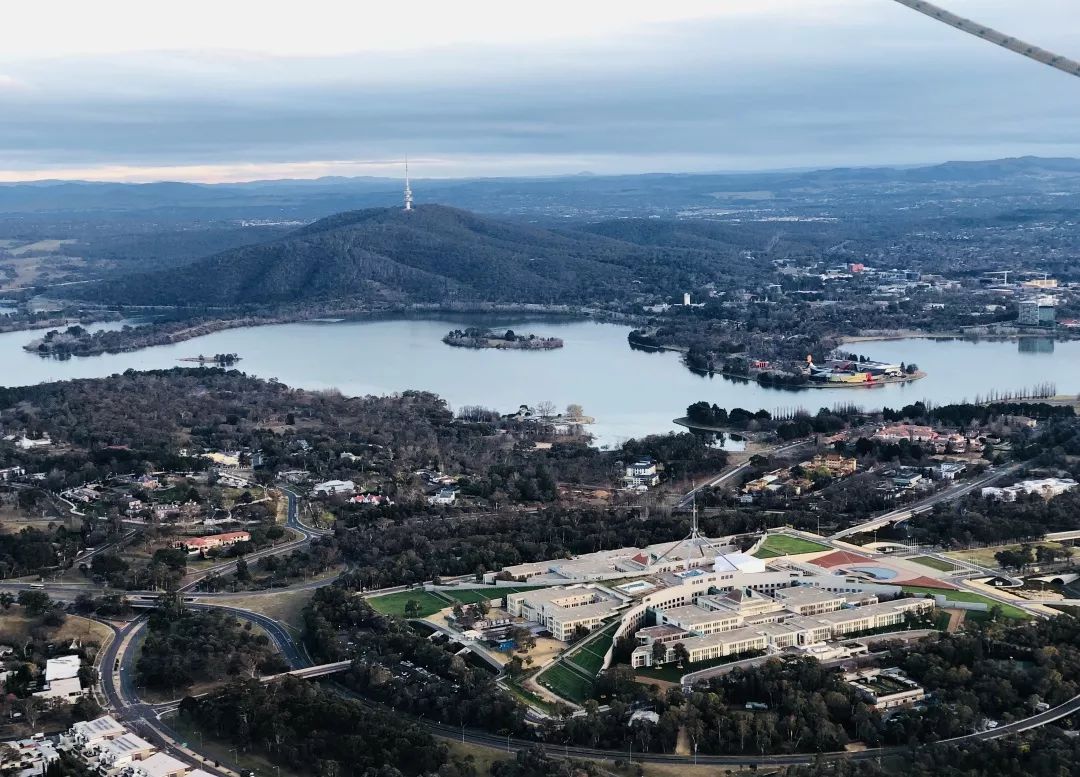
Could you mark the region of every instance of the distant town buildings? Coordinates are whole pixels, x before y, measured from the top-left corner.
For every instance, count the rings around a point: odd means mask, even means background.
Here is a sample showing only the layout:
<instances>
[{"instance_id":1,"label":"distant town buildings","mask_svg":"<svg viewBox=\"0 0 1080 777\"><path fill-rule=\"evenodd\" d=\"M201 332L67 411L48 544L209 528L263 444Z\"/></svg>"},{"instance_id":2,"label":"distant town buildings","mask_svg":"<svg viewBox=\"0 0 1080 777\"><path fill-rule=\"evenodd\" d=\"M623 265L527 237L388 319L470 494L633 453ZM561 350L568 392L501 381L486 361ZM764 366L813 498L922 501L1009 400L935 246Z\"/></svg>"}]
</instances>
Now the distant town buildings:
<instances>
[{"instance_id":1,"label":"distant town buildings","mask_svg":"<svg viewBox=\"0 0 1080 777\"><path fill-rule=\"evenodd\" d=\"M1053 327L1056 320L1056 301L1054 297L1046 296L1035 297L1018 301L1018 316L1017 323L1022 326L1043 327Z\"/></svg>"},{"instance_id":2,"label":"distant town buildings","mask_svg":"<svg viewBox=\"0 0 1080 777\"><path fill-rule=\"evenodd\" d=\"M0 769L5 774L17 777L40 777L49 765L59 760L59 754L54 745L40 733L31 738L6 742L8 749L5 760L0 761Z\"/></svg>"}]
</instances>

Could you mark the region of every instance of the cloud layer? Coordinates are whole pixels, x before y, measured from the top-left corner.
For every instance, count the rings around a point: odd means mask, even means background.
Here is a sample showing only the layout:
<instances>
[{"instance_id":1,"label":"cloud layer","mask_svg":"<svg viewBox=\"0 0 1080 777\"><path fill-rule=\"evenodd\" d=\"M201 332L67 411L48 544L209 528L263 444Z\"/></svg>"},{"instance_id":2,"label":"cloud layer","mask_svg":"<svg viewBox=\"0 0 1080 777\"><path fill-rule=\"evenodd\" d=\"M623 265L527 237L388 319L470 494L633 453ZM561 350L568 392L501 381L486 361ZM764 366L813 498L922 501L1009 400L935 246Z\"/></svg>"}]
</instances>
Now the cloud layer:
<instances>
[{"instance_id":1,"label":"cloud layer","mask_svg":"<svg viewBox=\"0 0 1080 777\"><path fill-rule=\"evenodd\" d=\"M406 153L416 158L419 176L758 169L796 166L932 162L1019 154L1080 155L1080 82L921 17L889 0L718 0L677 3L678 11L655 11L655 2L573 4L558 0L515 18L508 3L413 4L410 13L419 19L403 35L396 15L340 19L320 0L303 5L304 18L275 15L274 4L234 3L227 14L198 13L199 2L171 32L166 23L141 36L149 22L136 9L120 26L78 39L51 38L35 47L7 26L0 32L0 181L43 177L240 180L260 177L384 174ZM1022 10L1006 0L953 0L950 7L1046 47L1080 56L1080 31L1065 0L1030 0ZM119 20L124 1L86 25ZM279 13L300 14L295 4L280 5Z\"/></svg>"}]
</instances>

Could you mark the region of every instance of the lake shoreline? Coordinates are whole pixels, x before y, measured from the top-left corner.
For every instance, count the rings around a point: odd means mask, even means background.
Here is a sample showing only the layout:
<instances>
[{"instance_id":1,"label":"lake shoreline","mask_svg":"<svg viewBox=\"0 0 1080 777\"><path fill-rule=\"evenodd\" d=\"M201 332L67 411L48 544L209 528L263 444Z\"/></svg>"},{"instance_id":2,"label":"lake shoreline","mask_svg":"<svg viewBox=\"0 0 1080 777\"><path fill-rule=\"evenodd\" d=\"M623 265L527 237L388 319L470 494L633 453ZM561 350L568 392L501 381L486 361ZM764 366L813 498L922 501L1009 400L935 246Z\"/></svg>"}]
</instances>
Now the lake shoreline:
<instances>
[{"instance_id":1,"label":"lake shoreline","mask_svg":"<svg viewBox=\"0 0 1080 777\"><path fill-rule=\"evenodd\" d=\"M626 347L631 325L608 324L576 316L541 316L537 311L487 316L412 311L407 315L369 314L355 321L313 321L223 330L186 342L97 357L45 358L23 350L25 333L0 335L0 383L12 387L75 379L95 379L130 370L178 370L186 357L235 353L243 356L235 370L312 391L339 391L348 396L379 396L408 391L428 391L445 398L451 411L482 407L506 415L524 404L551 402L558 408L579 404L597 422L589 427L596 447L616 447L629 438L687 430L671 420L702 399L726 408L764 409L781 418L839 403L859 405L871 410L926 400L939 405L1009 394L1022 395L1035 381L1056 385L1056 395L1080 394L1080 342L1058 344L1056 354L1002 343L927 340L895 341L874 346L874 354L885 362L917 362L929 375L916 383L876 386L876 391L838 393L766 387L745 378L702 375L686 369L679 353ZM566 347L538 354L513 350L451 349L440 341L449 330L475 325L505 330L542 332L564 340Z\"/></svg>"},{"instance_id":2,"label":"lake shoreline","mask_svg":"<svg viewBox=\"0 0 1080 777\"><path fill-rule=\"evenodd\" d=\"M333 323L357 321L408 319L410 315L441 316L451 315L472 316L536 316L572 320L588 320L607 323L629 323L630 316L600 309L534 305L469 305L465 306L443 305L414 305L400 308L378 308L318 309L264 316L255 315L238 318L224 318L192 319L148 324L131 335L135 342L115 342L118 338L113 336L110 343L81 342L79 347L68 354L85 357L135 352L143 349L175 344L210 334L234 329L296 323ZM46 357L57 355L50 351L38 351L39 341L35 340L23 346L24 350ZM117 319L105 318L101 321Z\"/></svg>"}]
</instances>

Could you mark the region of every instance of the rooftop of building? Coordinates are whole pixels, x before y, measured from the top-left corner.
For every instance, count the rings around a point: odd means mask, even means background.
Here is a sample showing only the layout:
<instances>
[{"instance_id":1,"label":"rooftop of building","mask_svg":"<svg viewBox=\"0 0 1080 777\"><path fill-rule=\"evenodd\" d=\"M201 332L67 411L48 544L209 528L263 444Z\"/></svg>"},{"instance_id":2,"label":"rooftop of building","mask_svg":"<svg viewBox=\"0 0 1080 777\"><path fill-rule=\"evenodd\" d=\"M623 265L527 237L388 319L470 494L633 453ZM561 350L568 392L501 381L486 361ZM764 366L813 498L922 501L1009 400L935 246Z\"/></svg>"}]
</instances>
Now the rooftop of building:
<instances>
[{"instance_id":1,"label":"rooftop of building","mask_svg":"<svg viewBox=\"0 0 1080 777\"><path fill-rule=\"evenodd\" d=\"M663 616L667 619L676 621L687 626L710 623L723 620L728 620L739 617L738 613L728 610L711 611L696 605L686 605L663 610Z\"/></svg>"},{"instance_id":2,"label":"rooftop of building","mask_svg":"<svg viewBox=\"0 0 1080 777\"><path fill-rule=\"evenodd\" d=\"M830 602L845 599L844 595L830 592L814 586L795 586L776 590L774 595L782 604L796 606Z\"/></svg>"}]
</instances>

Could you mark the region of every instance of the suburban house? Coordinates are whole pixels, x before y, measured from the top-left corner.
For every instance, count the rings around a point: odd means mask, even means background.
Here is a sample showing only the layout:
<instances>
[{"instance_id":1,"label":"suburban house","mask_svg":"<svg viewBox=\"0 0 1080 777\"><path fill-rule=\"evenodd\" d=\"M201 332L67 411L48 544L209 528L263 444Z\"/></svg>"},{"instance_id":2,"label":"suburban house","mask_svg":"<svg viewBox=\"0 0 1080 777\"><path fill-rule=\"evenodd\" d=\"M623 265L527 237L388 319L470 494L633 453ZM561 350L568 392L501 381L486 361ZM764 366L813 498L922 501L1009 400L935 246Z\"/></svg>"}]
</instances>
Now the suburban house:
<instances>
[{"instance_id":1,"label":"suburban house","mask_svg":"<svg viewBox=\"0 0 1080 777\"><path fill-rule=\"evenodd\" d=\"M8 468L0 469L0 482L6 482L20 478L25 476L25 469L20 466L14 466Z\"/></svg>"},{"instance_id":2,"label":"suburban house","mask_svg":"<svg viewBox=\"0 0 1080 777\"><path fill-rule=\"evenodd\" d=\"M854 458L847 458L837 454L820 454L814 456L810 463L809 467L805 467L810 469L827 471L830 475L834 476L841 477L853 474L857 471L857 460Z\"/></svg>"},{"instance_id":3,"label":"suburban house","mask_svg":"<svg viewBox=\"0 0 1080 777\"><path fill-rule=\"evenodd\" d=\"M910 442L932 442L940 436L932 427L915 425L895 425L885 427L874 434L874 438L883 442L896 443L906 440Z\"/></svg>"},{"instance_id":4,"label":"suburban house","mask_svg":"<svg viewBox=\"0 0 1080 777\"><path fill-rule=\"evenodd\" d=\"M652 458L644 458L627 466L623 479L624 487L652 487L658 485L659 479L656 463Z\"/></svg>"},{"instance_id":5,"label":"suburban house","mask_svg":"<svg viewBox=\"0 0 1080 777\"><path fill-rule=\"evenodd\" d=\"M174 547L187 550L189 554L193 554L224 547L228 547L243 542L249 542L251 538L250 533L245 531L236 531L213 535L183 538L174 543Z\"/></svg>"},{"instance_id":6,"label":"suburban house","mask_svg":"<svg viewBox=\"0 0 1080 777\"><path fill-rule=\"evenodd\" d=\"M456 489L447 487L439 490L433 495L428 497L429 504L434 505L451 505L456 503L456 497L457 493Z\"/></svg>"}]
</instances>

